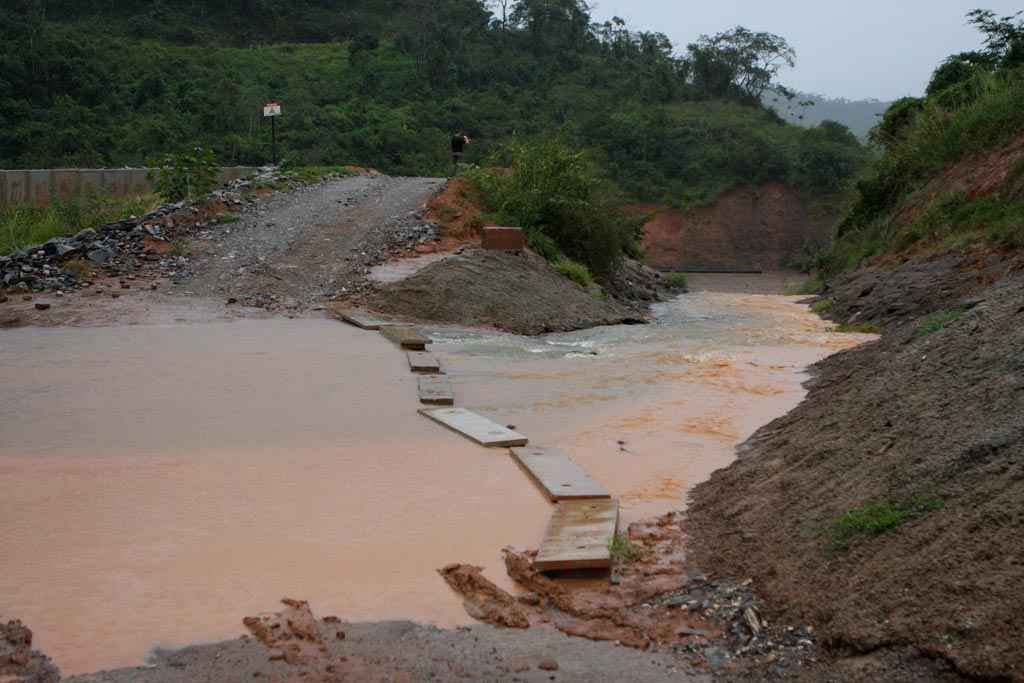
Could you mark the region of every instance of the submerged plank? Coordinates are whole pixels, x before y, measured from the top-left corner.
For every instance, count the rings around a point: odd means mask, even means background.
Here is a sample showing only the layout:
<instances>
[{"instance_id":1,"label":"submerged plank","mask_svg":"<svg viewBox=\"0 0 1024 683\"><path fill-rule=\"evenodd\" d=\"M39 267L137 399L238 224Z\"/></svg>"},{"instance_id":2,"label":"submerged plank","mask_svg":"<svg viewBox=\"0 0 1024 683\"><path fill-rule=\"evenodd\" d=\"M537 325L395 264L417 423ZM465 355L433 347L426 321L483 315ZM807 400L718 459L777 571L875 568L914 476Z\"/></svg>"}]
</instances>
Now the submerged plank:
<instances>
[{"instance_id":1,"label":"submerged plank","mask_svg":"<svg viewBox=\"0 0 1024 683\"><path fill-rule=\"evenodd\" d=\"M415 351L408 351L407 355L411 371L420 374L441 374L441 367L440 363L434 355L427 352Z\"/></svg>"},{"instance_id":2,"label":"submerged plank","mask_svg":"<svg viewBox=\"0 0 1024 683\"><path fill-rule=\"evenodd\" d=\"M453 389L448 378L440 375L425 375L418 378L418 384L419 396L421 403L428 405L454 406L455 400Z\"/></svg>"},{"instance_id":3,"label":"submerged plank","mask_svg":"<svg viewBox=\"0 0 1024 683\"><path fill-rule=\"evenodd\" d=\"M353 309L336 310L334 313L340 320L364 330L377 331L384 326L392 324L375 318L371 315L365 312Z\"/></svg>"},{"instance_id":4,"label":"submerged plank","mask_svg":"<svg viewBox=\"0 0 1024 683\"><path fill-rule=\"evenodd\" d=\"M513 456L541 488L552 502L564 500L592 499L611 498L610 493L602 486L591 478L561 450L551 448L533 447L512 448Z\"/></svg>"},{"instance_id":5,"label":"submerged plank","mask_svg":"<svg viewBox=\"0 0 1024 683\"><path fill-rule=\"evenodd\" d=\"M449 428L486 447L504 447L525 446L528 442L527 437L517 433L484 417L464 409L456 408L447 409L420 409L421 414Z\"/></svg>"},{"instance_id":6,"label":"submerged plank","mask_svg":"<svg viewBox=\"0 0 1024 683\"><path fill-rule=\"evenodd\" d=\"M558 503L550 521L538 554L534 561L534 567L541 571L585 569L602 569L611 567L610 543L617 532L619 517L619 501L612 499L566 501Z\"/></svg>"},{"instance_id":7,"label":"submerged plank","mask_svg":"<svg viewBox=\"0 0 1024 683\"><path fill-rule=\"evenodd\" d=\"M380 328L381 334L398 345L403 349L417 351L424 351L427 344L431 343L430 339L423 336L413 327L397 325L387 325Z\"/></svg>"}]
</instances>

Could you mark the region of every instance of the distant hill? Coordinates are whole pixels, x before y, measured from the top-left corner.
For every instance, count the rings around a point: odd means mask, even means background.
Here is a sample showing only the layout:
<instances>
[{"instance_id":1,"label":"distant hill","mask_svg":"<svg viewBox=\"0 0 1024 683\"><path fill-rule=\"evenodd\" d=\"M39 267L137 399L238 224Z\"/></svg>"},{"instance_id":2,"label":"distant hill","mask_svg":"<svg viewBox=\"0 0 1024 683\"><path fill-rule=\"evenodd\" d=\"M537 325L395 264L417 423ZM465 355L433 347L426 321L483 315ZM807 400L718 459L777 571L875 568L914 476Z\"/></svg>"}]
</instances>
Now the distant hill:
<instances>
[{"instance_id":1,"label":"distant hill","mask_svg":"<svg viewBox=\"0 0 1024 683\"><path fill-rule=\"evenodd\" d=\"M822 95L798 92L792 100L769 91L763 96L764 105L776 111L787 122L808 127L813 127L828 119L844 124L861 139L866 139L868 133L880 120L881 116L892 103L875 99L861 100L850 100L843 98L832 99Z\"/></svg>"}]
</instances>

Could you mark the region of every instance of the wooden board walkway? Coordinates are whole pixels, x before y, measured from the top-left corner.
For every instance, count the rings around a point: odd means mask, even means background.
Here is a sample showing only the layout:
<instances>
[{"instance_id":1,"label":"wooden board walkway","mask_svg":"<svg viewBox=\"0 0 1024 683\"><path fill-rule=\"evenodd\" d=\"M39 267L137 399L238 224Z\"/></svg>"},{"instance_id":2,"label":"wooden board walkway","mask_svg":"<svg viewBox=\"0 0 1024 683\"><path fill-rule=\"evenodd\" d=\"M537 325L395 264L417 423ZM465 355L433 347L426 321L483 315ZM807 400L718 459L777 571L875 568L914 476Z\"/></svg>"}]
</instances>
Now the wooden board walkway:
<instances>
[{"instance_id":1,"label":"wooden board walkway","mask_svg":"<svg viewBox=\"0 0 1024 683\"><path fill-rule=\"evenodd\" d=\"M445 409L420 409L421 414L449 428L486 447L506 447L525 446L528 442L528 438L490 420L467 410L458 408L449 408Z\"/></svg>"},{"instance_id":2,"label":"wooden board walkway","mask_svg":"<svg viewBox=\"0 0 1024 683\"><path fill-rule=\"evenodd\" d=\"M388 325L380 328L381 334L398 345L405 350L420 351L425 351L427 345L431 343L431 340L423 336L413 327L397 325Z\"/></svg>"},{"instance_id":3,"label":"wooden board walkway","mask_svg":"<svg viewBox=\"0 0 1024 683\"><path fill-rule=\"evenodd\" d=\"M552 501L611 498L610 493L588 475L561 450L551 448L533 447L519 447L511 450L513 456Z\"/></svg>"},{"instance_id":4,"label":"wooden board walkway","mask_svg":"<svg viewBox=\"0 0 1024 683\"><path fill-rule=\"evenodd\" d=\"M336 310L334 314L341 320L345 322L361 329L373 331L378 331L384 326L393 324L375 318L371 315L365 312L352 309Z\"/></svg>"},{"instance_id":5,"label":"wooden board walkway","mask_svg":"<svg viewBox=\"0 0 1024 683\"><path fill-rule=\"evenodd\" d=\"M408 351L407 356L410 368L414 373L431 375L442 374L440 363L434 355L427 352L419 351Z\"/></svg>"},{"instance_id":6,"label":"wooden board walkway","mask_svg":"<svg viewBox=\"0 0 1024 683\"><path fill-rule=\"evenodd\" d=\"M455 402L454 392L448 378L441 375L423 375L418 378L418 390L421 403L427 405L454 406Z\"/></svg>"},{"instance_id":7,"label":"wooden board walkway","mask_svg":"<svg viewBox=\"0 0 1024 683\"><path fill-rule=\"evenodd\" d=\"M619 501L614 499L566 501L558 503L550 521L538 554L533 566L540 571L610 568L612 564L609 544L618 531L619 511Z\"/></svg>"}]
</instances>

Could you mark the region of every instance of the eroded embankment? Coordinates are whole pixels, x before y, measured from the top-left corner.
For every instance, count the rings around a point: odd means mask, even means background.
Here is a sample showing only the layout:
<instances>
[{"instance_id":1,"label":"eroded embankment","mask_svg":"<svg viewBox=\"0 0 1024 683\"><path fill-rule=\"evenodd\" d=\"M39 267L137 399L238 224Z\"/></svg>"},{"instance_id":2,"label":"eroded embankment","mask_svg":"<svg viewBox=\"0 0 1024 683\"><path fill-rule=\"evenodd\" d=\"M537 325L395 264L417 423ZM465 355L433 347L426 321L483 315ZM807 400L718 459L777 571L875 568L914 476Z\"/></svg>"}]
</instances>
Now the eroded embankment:
<instances>
[{"instance_id":1,"label":"eroded embankment","mask_svg":"<svg viewBox=\"0 0 1024 683\"><path fill-rule=\"evenodd\" d=\"M1024 601L1017 590L1024 576L1024 280L1019 259L991 256L937 257L912 261L890 271L871 267L839 281L830 292L834 310L846 320L885 322L887 332L879 341L835 355L815 365L807 399L794 411L755 433L737 462L695 489L690 510L693 551L701 565L721 575L750 576L783 618L813 622L833 647L861 652L901 648L950 662L963 674L1024 680L1024 654L1015 636L1024 629Z\"/></svg>"}]
</instances>

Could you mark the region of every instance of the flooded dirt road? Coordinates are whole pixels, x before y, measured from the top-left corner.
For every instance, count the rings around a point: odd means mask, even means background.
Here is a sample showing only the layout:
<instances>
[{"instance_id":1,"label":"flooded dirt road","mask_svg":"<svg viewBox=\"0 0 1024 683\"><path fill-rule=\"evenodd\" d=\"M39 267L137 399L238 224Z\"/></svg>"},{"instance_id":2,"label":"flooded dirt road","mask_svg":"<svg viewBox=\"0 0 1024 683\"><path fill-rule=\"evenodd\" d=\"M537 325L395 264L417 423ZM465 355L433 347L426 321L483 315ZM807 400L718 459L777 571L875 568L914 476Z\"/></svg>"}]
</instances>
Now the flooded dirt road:
<instances>
[{"instance_id":1,"label":"flooded dirt road","mask_svg":"<svg viewBox=\"0 0 1024 683\"><path fill-rule=\"evenodd\" d=\"M4 616L24 619L65 674L138 664L150 649L239 635L241 616L271 608L283 594L307 598L323 613L354 620L404 618L450 626L470 621L435 570L450 561L484 565L490 578L512 590L501 568L501 546L536 547L550 513L549 505L504 451L481 449L417 415L415 383L400 352L380 336L323 320L255 320L209 324L5 331L0 338L0 378L6 393L0 412L0 530L8 549L0 560L0 604ZM800 401L804 366L865 337L835 334L789 297L701 293L656 307L658 323L641 327L612 327L537 339L437 328L435 349L452 376L459 404L515 426L538 444L564 447L592 475L624 500L624 523L683 506L686 490L734 457L734 444Z\"/></svg>"}]
</instances>

